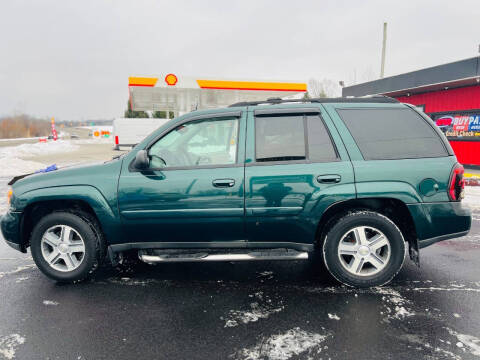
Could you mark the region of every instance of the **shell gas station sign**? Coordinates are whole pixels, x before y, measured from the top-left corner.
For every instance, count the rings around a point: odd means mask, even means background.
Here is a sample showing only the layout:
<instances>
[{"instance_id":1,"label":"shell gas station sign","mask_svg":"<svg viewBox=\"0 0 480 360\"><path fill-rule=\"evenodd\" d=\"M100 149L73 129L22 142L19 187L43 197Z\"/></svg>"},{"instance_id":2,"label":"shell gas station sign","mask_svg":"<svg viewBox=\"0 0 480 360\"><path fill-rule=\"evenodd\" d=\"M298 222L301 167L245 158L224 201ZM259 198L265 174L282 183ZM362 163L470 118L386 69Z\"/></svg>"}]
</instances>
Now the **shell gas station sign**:
<instances>
[{"instance_id":1,"label":"shell gas station sign","mask_svg":"<svg viewBox=\"0 0 480 360\"><path fill-rule=\"evenodd\" d=\"M213 79L206 77L196 77L180 76L171 72L161 76L153 77L129 77L129 92L132 109L136 111L174 111L177 115L194 110L228 106L233 103L245 101L254 101L263 100L274 97L290 97L307 92L307 82L279 81L237 80Z\"/></svg>"}]
</instances>

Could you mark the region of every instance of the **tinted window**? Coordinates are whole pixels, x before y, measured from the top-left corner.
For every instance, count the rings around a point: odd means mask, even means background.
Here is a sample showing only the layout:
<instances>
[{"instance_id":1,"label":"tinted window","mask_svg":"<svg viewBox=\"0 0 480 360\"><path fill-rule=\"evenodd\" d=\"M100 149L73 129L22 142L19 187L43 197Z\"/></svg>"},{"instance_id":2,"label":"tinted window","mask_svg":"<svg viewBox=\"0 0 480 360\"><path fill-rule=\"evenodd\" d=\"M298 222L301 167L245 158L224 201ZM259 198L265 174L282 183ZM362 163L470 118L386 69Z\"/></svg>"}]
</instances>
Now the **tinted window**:
<instances>
[{"instance_id":1,"label":"tinted window","mask_svg":"<svg viewBox=\"0 0 480 360\"><path fill-rule=\"evenodd\" d=\"M149 150L149 155L151 159L150 168L175 167L192 167L206 165L226 165L236 163L238 136L238 119L215 120L217 119L190 122L179 126L157 141Z\"/></svg>"},{"instance_id":2,"label":"tinted window","mask_svg":"<svg viewBox=\"0 0 480 360\"><path fill-rule=\"evenodd\" d=\"M314 162L324 162L335 161L338 157L328 132L322 120L319 116L307 116L308 142L309 154L309 159Z\"/></svg>"},{"instance_id":3,"label":"tinted window","mask_svg":"<svg viewBox=\"0 0 480 360\"><path fill-rule=\"evenodd\" d=\"M385 159L399 159L448 156L441 139L430 125L419 114L408 108L403 109L342 109L337 111L349 130L363 155L366 160Z\"/></svg>"},{"instance_id":4,"label":"tinted window","mask_svg":"<svg viewBox=\"0 0 480 360\"><path fill-rule=\"evenodd\" d=\"M256 117L255 123L256 153L256 161L275 161L298 160L305 159L305 137L303 121L303 115L298 116Z\"/></svg>"}]
</instances>

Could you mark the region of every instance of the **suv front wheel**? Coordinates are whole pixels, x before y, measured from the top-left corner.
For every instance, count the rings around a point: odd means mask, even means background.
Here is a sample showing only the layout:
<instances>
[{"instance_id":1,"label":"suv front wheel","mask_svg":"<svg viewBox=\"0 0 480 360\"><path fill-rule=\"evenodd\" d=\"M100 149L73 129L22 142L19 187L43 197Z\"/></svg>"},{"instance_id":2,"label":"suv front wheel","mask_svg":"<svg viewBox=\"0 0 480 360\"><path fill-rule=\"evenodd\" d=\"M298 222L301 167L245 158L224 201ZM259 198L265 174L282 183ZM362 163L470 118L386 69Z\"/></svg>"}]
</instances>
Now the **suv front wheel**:
<instances>
[{"instance_id":1,"label":"suv front wheel","mask_svg":"<svg viewBox=\"0 0 480 360\"><path fill-rule=\"evenodd\" d=\"M52 279L63 282L71 282L83 280L97 269L104 255L104 246L102 237L95 219L87 213L54 212L45 216L35 225L30 239L32 256L39 269L46 275Z\"/></svg>"},{"instance_id":2,"label":"suv front wheel","mask_svg":"<svg viewBox=\"0 0 480 360\"><path fill-rule=\"evenodd\" d=\"M390 281L399 271L403 264L405 256L405 241L399 228L388 218L378 213L370 211L354 211L342 217L330 228L323 242L323 260L330 273L339 281L347 285L357 287L368 287L384 285Z\"/></svg>"}]
</instances>

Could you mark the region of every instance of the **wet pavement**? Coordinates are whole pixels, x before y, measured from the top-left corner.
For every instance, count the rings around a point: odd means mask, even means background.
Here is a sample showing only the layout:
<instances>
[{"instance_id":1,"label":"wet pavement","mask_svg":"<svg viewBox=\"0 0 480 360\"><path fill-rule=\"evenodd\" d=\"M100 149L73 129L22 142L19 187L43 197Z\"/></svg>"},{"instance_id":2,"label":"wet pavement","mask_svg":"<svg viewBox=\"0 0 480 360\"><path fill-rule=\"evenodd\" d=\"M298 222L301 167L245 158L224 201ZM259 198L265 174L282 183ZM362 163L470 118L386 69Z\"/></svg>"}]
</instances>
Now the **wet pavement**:
<instances>
[{"instance_id":1,"label":"wet pavement","mask_svg":"<svg viewBox=\"0 0 480 360\"><path fill-rule=\"evenodd\" d=\"M389 286L365 290L352 289L340 285L330 278L321 265L312 261L298 262L275 262L139 265L121 268L102 267L90 281L72 285L62 285L49 280L38 271L30 257L10 249L0 240L0 359L288 359L480 359L480 201L470 200L474 213L472 232L464 238L442 242L421 251L421 270L407 259L401 271Z\"/></svg>"}]
</instances>

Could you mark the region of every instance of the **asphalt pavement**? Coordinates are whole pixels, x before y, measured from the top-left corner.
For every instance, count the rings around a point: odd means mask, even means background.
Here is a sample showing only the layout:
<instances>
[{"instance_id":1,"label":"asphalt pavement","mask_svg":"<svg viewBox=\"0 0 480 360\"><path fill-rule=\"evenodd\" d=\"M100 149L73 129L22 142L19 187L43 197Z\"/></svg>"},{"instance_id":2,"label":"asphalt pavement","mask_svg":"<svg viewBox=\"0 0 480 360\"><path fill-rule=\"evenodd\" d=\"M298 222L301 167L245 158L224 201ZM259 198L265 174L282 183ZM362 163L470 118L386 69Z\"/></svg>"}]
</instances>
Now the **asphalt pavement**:
<instances>
[{"instance_id":1,"label":"asphalt pavement","mask_svg":"<svg viewBox=\"0 0 480 360\"><path fill-rule=\"evenodd\" d=\"M313 261L187 264L131 265L120 268L102 267L91 280L73 285L58 284L44 277L34 265L29 254L21 254L0 243L0 359L306 359L480 359L480 210L473 201L474 221L471 233L467 237L442 242L422 250L420 270L408 258L402 270L389 286L365 290L347 288L333 281L320 264Z\"/></svg>"}]
</instances>

